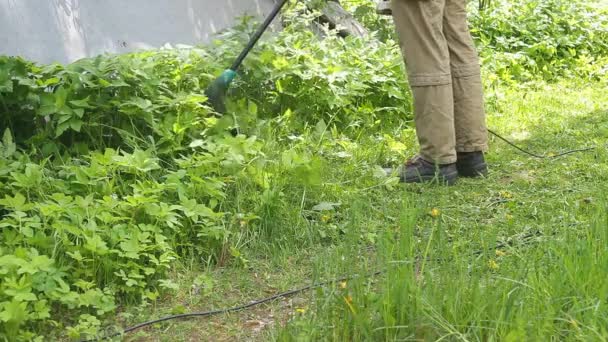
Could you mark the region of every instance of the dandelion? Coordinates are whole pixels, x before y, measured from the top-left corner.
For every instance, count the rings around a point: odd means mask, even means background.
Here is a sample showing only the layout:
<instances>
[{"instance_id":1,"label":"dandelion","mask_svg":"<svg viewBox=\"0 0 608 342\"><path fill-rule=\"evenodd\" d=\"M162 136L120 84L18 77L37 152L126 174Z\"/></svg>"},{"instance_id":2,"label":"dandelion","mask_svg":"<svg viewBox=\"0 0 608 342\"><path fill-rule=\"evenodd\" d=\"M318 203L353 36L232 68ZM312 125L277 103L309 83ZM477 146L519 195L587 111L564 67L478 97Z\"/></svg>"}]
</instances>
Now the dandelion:
<instances>
[{"instance_id":1,"label":"dandelion","mask_svg":"<svg viewBox=\"0 0 608 342\"><path fill-rule=\"evenodd\" d=\"M440 216L441 212L439 209L435 208L433 208L430 213L431 217L436 218Z\"/></svg>"},{"instance_id":2,"label":"dandelion","mask_svg":"<svg viewBox=\"0 0 608 342\"><path fill-rule=\"evenodd\" d=\"M505 199L509 199L513 198L513 194L507 191L501 191L500 194L501 197Z\"/></svg>"},{"instance_id":3,"label":"dandelion","mask_svg":"<svg viewBox=\"0 0 608 342\"><path fill-rule=\"evenodd\" d=\"M349 295L343 297L346 304L351 312L354 314L356 313L356 311L353 305L353 298Z\"/></svg>"},{"instance_id":4,"label":"dandelion","mask_svg":"<svg viewBox=\"0 0 608 342\"><path fill-rule=\"evenodd\" d=\"M493 259L488 262L488 267L492 270L498 270L499 268L499 264Z\"/></svg>"},{"instance_id":5,"label":"dandelion","mask_svg":"<svg viewBox=\"0 0 608 342\"><path fill-rule=\"evenodd\" d=\"M300 314L302 314L306 313L307 309L306 311L306 308L296 308L296 310L295 311Z\"/></svg>"},{"instance_id":6,"label":"dandelion","mask_svg":"<svg viewBox=\"0 0 608 342\"><path fill-rule=\"evenodd\" d=\"M347 282L345 281L341 282L340 281L339 285L341 289L346 289L347 287Z\"/></svg>"}]
</instances>

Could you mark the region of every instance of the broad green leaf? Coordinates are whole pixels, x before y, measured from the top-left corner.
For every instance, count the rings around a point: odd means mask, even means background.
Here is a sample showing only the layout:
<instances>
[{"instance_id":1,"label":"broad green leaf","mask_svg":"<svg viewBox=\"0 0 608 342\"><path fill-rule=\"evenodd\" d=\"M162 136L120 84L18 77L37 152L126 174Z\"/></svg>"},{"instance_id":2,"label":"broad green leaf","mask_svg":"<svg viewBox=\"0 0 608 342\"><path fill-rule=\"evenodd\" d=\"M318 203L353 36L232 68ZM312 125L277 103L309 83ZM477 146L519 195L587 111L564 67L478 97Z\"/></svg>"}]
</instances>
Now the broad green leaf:
<instances>
[{"instance_id":1,"label":"broad green leaf","mask_svg":"<svg viewBox=\"0 0 608 342\"><path fill-rule=\"evenodd\" d=\"M37 112L37 115L44 116L45 116L56 113L57 112L57 108L56 104L55 95L51 93L44 93L40 95L40 107Z\"/></svg>"},{"instance_id":2,"label":"broad green leaf","mask_svg":"<svg viewBox=\"0 0 608 342\"><path fill-rule=\"evenodd\" d=\"M9 93L13 91L13 82L8 72L8 70L2 69L0 69L0 91Z\"/></svg>"},{"instance_id":3,"label":"broad green leaf","mask_svg":"<svg viewBox=\"0 0 608 342\"><path fill-rule=\"evenodd\" d=\"M70 128L70 123L66 121L58 125L55 132L55 136L58 137L62 135L66 130Z\"/></svg>"},{"instance_id":4,"label":"broad green leaf","mask_svg":"<svg viewBox=\"0 0 608 342\"><path fill-rule=\"evenodd\" d=\"M60 116L58 121L57 122L58 124L62 124L65 123L71 119L73 117L69 114L65 115L62 115Z\"/></svg>"},{"instance_id":5,"label":"broad green leaf","mask_svg":"<svg viewBox=\"0 0 608 342\"><path fill-rule=\"evenodd\" d=\"M175 291L179 290L179 285L172 281L167 279L165 279L159 281L160 287L167 289L175 290Z\"/></svg>"},{"instance_id":6,"label":"broad green leaf","mask_svg":"<svg viewBox=\"0 0 608 342\"><path fill-rule=\"evenodd\" d=\"M79 118L82 118L83 117L85 112L83 108L76 108L78 109L73 109L73 113L77 115L76 116Z\"/></svg>"},{"instance_id":7,"label":"broad green leaf","mask_svg":"<svg viewBox=\"0 0 608 342\"><path fill-rule=\"evenodd\" d=\"M341 203L323 202L321 202L313 207L312 210L317 211L332 211L337 207L341 206Z\"/></svg>"},{"instance_id":8,"label":"broad green leaf","mask_svg":"<svg viewBox=\"0 0 608 342\"><path fill-rule=\"evenodd\" d=\"M73 100L69 101L70 104L75 107L80 108L94 109L94 107L89 104L90 99L90 95L85 98L80 100Z\"/></svg>"},{"instance_id":9,"label":"broad green leaf","mask_svg":"<svg viewBox=\"0 0 608 342\"><path fill-rule=\"evenodd\" d=\"M12 134L9 128L6 128L4 132L2 142L5 147L11 145L13 145L13 139Z\"/></svg>"},{"instance_id":10,"label":"broad green leaf","mask_svg":"<svg viewBox=\"0 0 608 342\"><path fill-rule=\"evenodd\" d=\"M5 256L0 256L0 274L8 274L9 271L20 268L26 261L14 255L3 255Z\"/></svg>"},{"instance_id":11,"label":"broad green leaf","mask_svg":"<svg viewBox=\"0 0 608 342\"><path fill-rule=\"evenodd\" d=\"M14 300L21 302L37 301L38 299L35 294L31 292L31 284L27 284L26 286L21 286L17 288L13 287L9 287L4 290L4 293L9 296Z\"/></svg>"},{"instance_id":12,"label":"broad green leaf","mask_svg":"<svg viewBox=\"0 0 608 342\"><path fill-rule=\"evenodd\" d=\"M140 258L140 254L141 249L139 241L135 238L130 238L120 243L120 247L124 254L127 258L136 259Z\"/></svg>"},{"instance_id":13,"label":"broad green leaf","mask_svg":"<svg viewBox=\"0 0 608 342\"><path fill-rule=\"evenodd\" d=\"M50 312L51 308L48 304L47 300L38 300L33 304L34 306L34 310L33 314L37 320L43 320L47 319L51 317Z\"/></svg>"},{"instance_id":14,"label":"broad green leaf","mask_svg":"<svg viewBox=\"0 0 608 342\"><path fill-rule=\"evenodd\" d=\"M6 194L4 199L0 199L0 206L4 206L4 207L12 209L16 211L22 211L26 212L32 209L34 205L30 203L26 204L26 198L20 193L16 193L13 198Z\"/></svg>"},{"instance_id":15,"label":"broad green leaf","mask_svg":"<svg viewBox=\"0 0 608 342\"><path fill-rule=\"evenodd\" d=\"M58 84L60 81L61 80L57 77L52 77L48 79L43 81L39 81L39 84L44 87L46 87Z\"/></svg>"},{"instance_id":16,"label":"broad green leaf","mask_svg":"<svg viewBox=\"0 0 608 342\"><path fill-rule=\"evenodd\" d=\"M326 123L322 118L317 124L315 127L315 135L318 137L322 137L326 132L328 127Z\"/></svg>"},{"instance_id":17,"label":"broad green leaf","mask_svg":"<svg viewBox=\"0 0 608 342\"><path fill-rule=\"evenodd\" d=\"M63 86L60 86L55 92L55 107L58 108L62 108L66 105L68 96L69 94L68 90Z\"/></svg>"},{"instance_id":18,"label":"broad green leaf","mask_svg":"<svg viewBox=\"0 0 608 342\"><path fill-rule=\"evenodd\" d=\"M10 322L14 324L20 325L25 322L28 316L27 306L27 302L21 302L16 300L12 300L14 301L0 303L0 321L6 322Z\"/></svg>"},{"instance_id":19,"label":"broad green leaf","mask_svg":"<svg viewBox=\"0 0 608 342\"><path fill-rule=\"evenodd\" d=\"M107 254L109 250L105 241L103 241L101 237L99 235L95 234L95 235L88 237L86 237L86 242L84 246L86 249L95 254L100 255L102 256Z\"/></svg>"},{"instance_id":20,"label":"broad green leaf","mask_svg":"<svg viewBox=\"0 0 608 342\"><path fill-rule=\"evenodd\" d=\"M23 264L21 268L18 270L18 274L29 274L33 275L41 271L47 272L53 270L54 261L46 256L36 256L31 259L28 263Z\"/></svg>"},{"instance_id":21,"label":"broad green leaf","mask_svg":"<svg viewBox=\"0 0 608 342\"><path fill-rule=\"evenodd\" d=\"M76 119L72 119L70 122L70 128L75 131L78 132L80 132L84 121Z\"/></svg>"}]
</instances>

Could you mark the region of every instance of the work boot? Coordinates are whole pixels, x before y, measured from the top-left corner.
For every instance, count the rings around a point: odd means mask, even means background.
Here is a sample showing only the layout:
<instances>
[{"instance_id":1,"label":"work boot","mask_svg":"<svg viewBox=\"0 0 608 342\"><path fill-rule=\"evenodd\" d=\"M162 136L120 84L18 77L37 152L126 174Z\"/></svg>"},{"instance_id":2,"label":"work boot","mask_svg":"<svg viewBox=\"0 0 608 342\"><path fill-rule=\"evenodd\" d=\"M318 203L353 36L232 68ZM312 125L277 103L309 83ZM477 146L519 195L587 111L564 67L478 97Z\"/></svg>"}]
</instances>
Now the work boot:
<instances>
[{"instance_id":1,"label":"work boot","mask_svg":"<svg viewBox=\"0 0 608 342\"><path fill-rule=\"evenodd\" d=\"M483 152L457 152L457 161L456 165L458 172L460 176L473 178L482 176L485 177L488 175L488 169L485 160Z\"/></svg>"},{"instance_id":2,"label":"work boot","mask_svg":"<svg viewBox=\"0 0 608 342\"><path fill-rule=\"evenodd\" d=\"M451 185L455 184L458 178L458 171L455 163L452 164L436 165L423 159L419 156L416 156L408 161L397 170L401 182L406 183L419 183L428 182L436 180L443 184ZM391 174L391 171L387 169L387 173Z\"/></svg>"},{"instance_id":3,"label":"work boot","mask_svg":"<svg viewBox=\"0 0 608 342\"><path fill-rule=\"evenodd\" d=\"M390 3L390 0L380 0L378 4L377 3L377 8L376 10L378 15L385 15L390 16L392 15L392 11Z\"/></svg>"}]
</instances>

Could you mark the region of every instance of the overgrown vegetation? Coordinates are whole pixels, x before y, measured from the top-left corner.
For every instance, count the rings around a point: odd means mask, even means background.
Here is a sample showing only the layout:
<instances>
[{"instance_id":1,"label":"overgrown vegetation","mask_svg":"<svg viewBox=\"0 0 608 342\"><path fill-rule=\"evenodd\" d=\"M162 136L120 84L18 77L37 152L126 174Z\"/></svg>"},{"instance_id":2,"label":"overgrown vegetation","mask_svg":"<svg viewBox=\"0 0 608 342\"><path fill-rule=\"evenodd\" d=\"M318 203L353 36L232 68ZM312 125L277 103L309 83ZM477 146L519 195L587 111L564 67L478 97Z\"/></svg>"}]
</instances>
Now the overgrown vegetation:
<instances>
[{"instance_id":1,"label":"overgrown vegetation","mask_svg":"<svg viewBox=\"0 0 608 342\"><path fill-rule=\"evenodd\" d=\"M607 214L606 198L608 170L606 143L608 139L608 99L603 84L566 82L558 85L536 85L537 89L500 87L500 98L491 104L490 126L510 133L510 138L535 151L549 153L585 146L598 145L595 151L552 160L531 159L499 141L494 142L489 156L492 173L485 181L463 181L454 189L423 186L408 186L405 191L390 192L385 189L369 189L355 195L364 185L347 185L339 195L348 205L328 212L330 216L347 217L349 229L342 244L320 253L313 275L322 279L334 279L338 275L354 276L351 280L326 286L307 297L298 308L302 311L280 332L269 335L274 340L288 341L399 340L477 340L516 341L527 340L604 341L608 335L605 285ZM370 229L379 233L372 248L359 238ZM415 140L413 132L406 131L397 137L409 147ZM379 270L387 271L379 276L368 276Z\"/></svg>"},{"instance_id":2,"label":"overgrown vegetation","mask_svg":"<svg viewBox=\"0 0 608 342\"><path fill-rule=\"evenodd\" d=\"M411 200L403 206L395 179L384 178L380 165L397 163L415 149L411 127L411 105L399 50L389 34L389 22L380 21L383 40L328 37L321 39L307 30L307 21L300 15L286 17L286 29L259 47L245 65L230 97L229 115L219 118L207 105L202 91L237 53L253 24L248 21L219 37L218 43L203 48L155 51L85 59L67 66L41 66L18 58L0 57L0 323L0 339L19 341L90 337L99 333L103 321L119 309L141 303L158 302L163 294L181 289L169 271L177 264L248 266L252 246L269 252L342 245L345 259L332 266L346 270L359 260L351 253L361 246L375 245L379 255L370 267L380 264L394 268L379 284L356 281L350 298L337 293L318 297L326 303L305 320L299 320L275 338L291 339L303 335L335 340L373 338L471 336L476 338L574 336L564 332L587 321L595 324L581 337L606 336L603 275L606 218L604 202L593 203L598 213L582 210L578 226L558 226L552 231L561 238L510 259L509 273L501 275L488 262L489 254L480 257L466 252L471 248L454 230L471 237L450 219L435 217L426 226L418 227L420 207ZM496 117L504 113L504 92L515 87L515 82L581 78L605 87L608 19L604 10L587 3L551 1L545 2L498 3L476 14L473 24L486 61L489 106ZM371 208L359 203L372 190L376 199L395 198L380 224L361 224L355 221ZM551 312L541 317L543 329L528 331L529 319L561 297L560 306L574 320L554 322ZM447 249L454 257L440 265L396 264L391 261L436 257ZM369 4L352 4L363 23L372 23ZM538 292L511 292L512 279ZM564 273L577 280L548 289ZM516 203L496 189L499 202L511 203L514 216ZM482 298L496 308L470 306L474 299ZM605 138L605 121L598 121L596 139ZM494 230L495 236L485 237L483 248L506 231ZM514 224L497 227L515 234L522 229ZM555 124L554 138L572 128ZM548 218L536 221L538 228L556 224ZM339 324L341 328L332 333L317 327ZM454 321L470 327L467 331L445 323ZM499 121L503 129L517 129L508 121ZM396 230L384 231L387 222L396 223ZM605 163L605 155L597 153L595 163ZM535 300L536 306L521 305L527 300ZM451 293L454 297L448 300L440 293ZM364 266L351 271L369 271ZM526 259L526 268L517 262Z\"/></svg>"},{"instance_id":3,"label":"overgrown vegetation","mask_svg":"<svg viewBox=\"0 0 608 342\"><path fill-rule=\"evenodd\" d=\"M563 78L581 77L591 79L605 78L608 72L606 68L608 56L608 8L600 1L564 1L560 0L540 1L535 0L519 1L501 0L489 1L482 0L469 2L471 30L481 52L484 67L488 69L490 77L495 80L516 82L540 80L555 81ZM378 16L375 11L375 1L344 1L344 5L355 13L356 17L368 26L378 38L384 41L396 39L390 17Z\"/></svg>"},{"instance_id":4,"label":"overgrown vegetation","mask_svg":"<svg viewBox=\"0 0 608 342\"><path fill-rule=\"evenodd\" d=\"M498 79L516 82L535 80L555 81L560 79L576 77L599 80L607 77L608 53L608 8L599 1L590 2L550 0L552 1L500 1L476 14L471 22L472 31L482 49L485 64Z\"/></svg>"}]
</instances>

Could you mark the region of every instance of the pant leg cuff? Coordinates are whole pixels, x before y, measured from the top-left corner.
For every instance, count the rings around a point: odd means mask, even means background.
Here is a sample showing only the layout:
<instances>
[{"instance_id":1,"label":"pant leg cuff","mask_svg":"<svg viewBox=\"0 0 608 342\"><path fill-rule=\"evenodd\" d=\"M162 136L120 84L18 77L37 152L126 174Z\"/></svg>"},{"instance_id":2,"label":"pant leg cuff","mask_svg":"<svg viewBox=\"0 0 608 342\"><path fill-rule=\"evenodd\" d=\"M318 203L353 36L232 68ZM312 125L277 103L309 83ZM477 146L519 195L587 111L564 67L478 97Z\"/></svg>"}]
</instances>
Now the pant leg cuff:
<instances>
[{"instance_id":1,"label":"pant leg cuff","mask_svg":"<svg viewBox=\"0 0 608 342\"><path fill-rule=\"evenodd\" d=\"M437 159L438 158L432 158L428 156L421 154L419 154L420 157L426 161L430 163L436 164L443 165L453 164L457 162L457 156Z\"/></svg>"},{"instance_id":2,"label":"pant leg cuff","mask_svg":"<svg viewBox=\"0 0 608 342\"><path fill-rule=\"evenodd\" d=\"M488 152L490 146L486 145L457 145L456 147L456 151L459 152L465 152L463 153L472 152Z\"/></svg>"}]
</instances>

